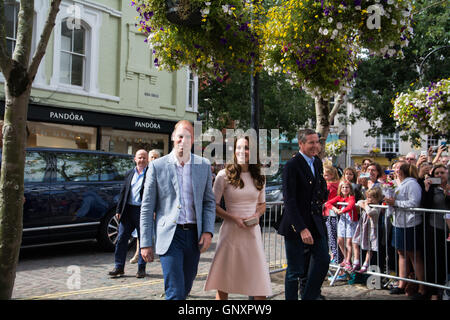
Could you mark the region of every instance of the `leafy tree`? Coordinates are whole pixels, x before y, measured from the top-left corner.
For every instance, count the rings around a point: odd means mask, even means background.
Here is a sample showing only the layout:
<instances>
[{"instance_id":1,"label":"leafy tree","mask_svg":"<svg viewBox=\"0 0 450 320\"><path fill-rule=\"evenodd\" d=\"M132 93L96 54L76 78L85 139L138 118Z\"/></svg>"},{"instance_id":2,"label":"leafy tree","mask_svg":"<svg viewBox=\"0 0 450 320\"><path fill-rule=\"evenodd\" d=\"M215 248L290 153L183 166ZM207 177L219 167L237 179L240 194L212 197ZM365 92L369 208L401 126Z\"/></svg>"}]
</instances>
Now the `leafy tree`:
<instances>
[{"instance_id":1,"label":"leafy tree","mask_svg":"<svg viewBox=\"0 0 450 320\"><path fill-rule=\"evenodd\" d=\"M403 49L405 58L402 60L382 59L378 57L368 57L360 64L351 100L359 111L350 117L350 121L355 121L359 119L366 119L369 123L368 135L375 136L382 134L388 134L398 131L391 115L393 107L392 102L397 93L426 86L430 83L450 76L450 61L449 57L450 51L450 8L447 1L435 1L420 0L414 1L415 7L414 36L411 40L408 47ZM406 131L402 133L402 139L416 141L420 137L416 132Z\"/></svg>"},{"instance_id":2,"label":"leafy tree","mask_svg":"<svg viewBox=\"0 0 450 320\"><path fill-rule=\"evenodd\" d=\"M305 92L291 86L284 75L277 74L271 76L263 71L260 75L260 128L269 129L277 128L290 139L295 138L298 128L305 125L307 121L314 116L313 101ZM204 129L209 127L220 129L229 127L232 121L239 120L238 126L243 129L248 129L250 125L250 76L244 73L232 72L225 82L205 79L201 81L199 96L199 110L201 119L205 121Z\"/></svg>"},{"instance_id":3,"label":"leafy tree","mask_svg":"<svg viewBox=\"0 0 450 320\"><path fill-rule=\"evenodd\" d=\"M34 79L48 43L60 5L61 0L52 0L46 23L35 52L30 62L33 27L34 1L21 0L18 18L17 41L12 57L8 51L6 39L5 20L5 2L0 0L0 69L5 79L5 111L3 129L3 142L0 185L0 299L10 299L12 294L22 235L22 228L24 193L24 175L26 136L26 126L27 112L32 83Z\"/></svg>"}]
</instances>

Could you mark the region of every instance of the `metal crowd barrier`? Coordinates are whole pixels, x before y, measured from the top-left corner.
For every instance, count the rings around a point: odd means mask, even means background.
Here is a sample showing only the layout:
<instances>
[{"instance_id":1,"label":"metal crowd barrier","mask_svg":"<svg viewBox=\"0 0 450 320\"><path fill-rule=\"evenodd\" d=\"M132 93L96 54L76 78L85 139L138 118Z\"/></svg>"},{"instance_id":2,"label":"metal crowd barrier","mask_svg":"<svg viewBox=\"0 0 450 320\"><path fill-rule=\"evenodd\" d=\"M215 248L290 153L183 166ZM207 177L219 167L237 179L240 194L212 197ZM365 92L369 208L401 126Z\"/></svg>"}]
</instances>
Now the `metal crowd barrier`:
<instances>
[{"instance_id":1,"label":"metal crowd barrier","mask_svg":"<svg viewBox=\"0 0 450 320\"><path fill-rule=\"evenodd\" d=\"M274 224L277 223L281 215L283 204L282 200L278 202L267 202L266 205L267 210L262 219L261 226L262 238L267 260L269 265L270 273L275 273L283 271L286 269L286 261L284 243L284 237L278 234L274 228Z\"/></svg>"},{"instance_id":2,"label":"metal crowd barrier","mask_svg":"<svg viewBox=\"0 0 450 320\"><path fill-rule=\"evenodd\" d=\"M381 209L377 231L378 251L373 255L368 270L364 273L370 276L366 283L369 288L380 289L389 285L392 281L401 280L408 282L446 290L450 290L450 268L448 255L450 243L447 239L449 231L445 221L437 221L445 218L445 214L450 214L450 210L443 210L419 208L400 208L381 205L369 205L372 207ZM286 270L286 261L284 245L284 237L278 235L273 226L280 218L284 202L266 202L267 210L261 222L262 238L267 259L270 269L270 274ZM392 238L393 232L392 221L394 217L404 223L406 222L406 216L401 214L405 211L414 212L414 222L417 217L422 217L422 223L413 231L413 258L410 262L414 266L409 270L414 272L415 278L399 277L399 266L398 249L392 247ZM344 267L337 263L330 263L330 285L334 285L338 274L344 272ZM422 259L424 268L423 272L424 276L422 280L417 279L416 265ZM364 260L363 251L360 244L360 264L362 267ZM438 238L436 234L438 228L440 234L445 236ZM406 233L403 238L406 247ZM338 203L338 205L347 205L347 203ZM443 226L443 230L438 227L439 224ZM362 223L360 218L358 223ZM441 280L445 278L445 283ZM420 232L422 237L418 236ZM346 252L343 252L344 258Z\"/></svg>"},{"instance_id":3,"label":"metal crowd barrier","mask_svg":"<svg viewBox=\"0 0 450 320\"><path fill-rule=\"evenodd\" d=\"M383 205L370 205L370 207L382 209L378 221L377 235L378 249L375 255L376 258L372 257L369 268L365 273L370 276L366 284L371 288L381 289L382 285L386 287L394 280L398 280L446 290L450 290L450 269L448 252L450 244L447 240L449 231L445 219L445 214L450 214L450 210L444 210L420 208L402 208ZM411 225L417 225L413 230L413 239L407 238L405 231L400 238L396 240L393 224L393 219L397 219L398 223L405 227L407 218L405 213L412 213ZM405 261L409 267L406 276L400 277L399 256L399 252L412 254L413 258ZM330 285L334 284L338 275L345 268L339 263L330 263L330 269L336 270L332 277ZM363 252L360 241L360 265L363 266ZM412 247L407 249L407 242L412 243ZM346 206L348 203L336 203L340 205ZM436 237L438 233L442 234L440 238ZM398 244L403 239L403 246ZM344 243L344 258L346 253ZM361 224L361 218L357 222ZM414 277L410 277L413 271ZM421 222L416 219L421 218ZM445 282L441 280L445 278Z\"/></svg>"}]
</instances>

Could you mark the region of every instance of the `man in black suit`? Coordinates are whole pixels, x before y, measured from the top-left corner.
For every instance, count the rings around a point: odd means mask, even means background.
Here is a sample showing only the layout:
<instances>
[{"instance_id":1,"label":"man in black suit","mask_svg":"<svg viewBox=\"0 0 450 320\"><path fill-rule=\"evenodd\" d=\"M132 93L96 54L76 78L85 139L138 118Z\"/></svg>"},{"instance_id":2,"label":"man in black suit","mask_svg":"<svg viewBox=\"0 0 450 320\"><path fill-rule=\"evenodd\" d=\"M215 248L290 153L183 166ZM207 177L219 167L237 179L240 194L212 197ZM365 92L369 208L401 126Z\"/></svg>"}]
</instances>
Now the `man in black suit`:
<instances>
[{"instance_id":1,"label":"man in black suit","mask_svg":"<svg viewBox=\"0 0 450 320\"><path fill-rule=\"evenodd\" d=\"M309 249L311 259L305 287L301 294L303 300L315 300L320 298L321 287L327 273L330 260L325 224L322 215L322 205L327 199L327 191L326 182L323 177L323 169L322 162L317 156L320 149L319 135L310 129L299 130L298 137L300 152L286 163L283 172L284 211L277 232L285 237L285 246L287 261L287 269L285 279L285 296L287 300L298 300L299 279L305 276L305 249Z\"/></svg>"},{"instance_id":2,"label":"man in black suit","mask_svg":"<svg viewBox=\"0 0 450 320\"><path fill-rule=\"evenodd\" d=\"M136 228L139 239L140 231L140 209L144 187L146 172L148 165L148 154L146 150L138 150L135 155L134 160L137 166L126 174L124 184L121 190L116 211L116 217L119 222L119 231L116 244L115 255L115 268L107 274L113 277L119 277L124 275L124 269L126 257L128 249L128 243L132 233ZM138 265L138 271L136 275L137 278L144 278L146 263L139 254Z\"/></svg>"}]
</instances>

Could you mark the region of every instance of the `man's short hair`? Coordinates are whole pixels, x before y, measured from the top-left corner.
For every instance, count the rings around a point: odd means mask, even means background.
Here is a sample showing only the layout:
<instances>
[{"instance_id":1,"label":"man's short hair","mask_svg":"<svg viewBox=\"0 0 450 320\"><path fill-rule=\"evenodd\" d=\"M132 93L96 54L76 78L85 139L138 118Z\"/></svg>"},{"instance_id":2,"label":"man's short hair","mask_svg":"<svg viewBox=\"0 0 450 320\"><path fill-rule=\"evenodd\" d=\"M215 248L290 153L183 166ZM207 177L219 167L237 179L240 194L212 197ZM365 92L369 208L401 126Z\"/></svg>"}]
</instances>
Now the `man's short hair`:
<instances>
[{"instance_id":1,"label":"man's short hair","mask_svg":"<svg viewBox=\"0 0 450 320\"><path fill-rule=\"evenodd\" d=\"M302 142L302 143L306 142L306 137L313 134L317 134L318 133L313 130L308 128L306 129L300 129L297 136L298 142Z\"/></svg>"}]
</instances>

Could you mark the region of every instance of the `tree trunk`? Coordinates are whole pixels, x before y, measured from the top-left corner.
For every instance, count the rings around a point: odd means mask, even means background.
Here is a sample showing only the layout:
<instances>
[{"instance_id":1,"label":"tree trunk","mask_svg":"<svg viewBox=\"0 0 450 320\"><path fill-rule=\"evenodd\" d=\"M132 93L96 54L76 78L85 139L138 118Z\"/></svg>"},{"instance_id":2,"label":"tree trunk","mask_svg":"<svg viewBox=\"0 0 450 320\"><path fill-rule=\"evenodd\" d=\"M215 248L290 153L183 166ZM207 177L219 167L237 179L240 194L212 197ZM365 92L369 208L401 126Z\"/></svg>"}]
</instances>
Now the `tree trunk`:
<instances>
[{"instance_id":1,"label":"tree trunk","mask_svg":"<svg viewBox=\"0 0 450 320\"><path fill-rule=\"evenodd\" d=\"M330 126L329 115L330 115L329 102L322 97L315 97L315 101L316 123L316 132L320 134L320 142L322 147L319 155L320 159L325 157L325 143L330 130Z\"/></svg>"},{"instance_id":2,"label":"tree trunk","mask_svg":"<svg viewBox=\"0 0 450 320\"><path fill-rule=\"evenodd\" d=\"M18 25L16 46L11 59L6 47L5 16L4 1L0 0L0 67L5 79L5 108L3 128L3 143L0 182L0 299L10 299L12 295L22 236L23 222L24 183L25 150L27 141L26 132L27 111L31 90L31 86L45 51L51 34L55 24L55 19L58 12L61 0L52 0L46 22L34 55L29 66L33 25L34 1L26 0L21 0L18 16Z\"/></svg>"},{"instance_id":3,"label":"tree trunk","mask_svg":"<svg viewBox=\"0 0 450 320\"><path fill-rule=\"evenodd\" d=\"M3 129L2 167L0 179L0 272L0 299L10 299L12 295L21 243L22 235L24 191L24 172L26 137L26 128L27 110L31 87L27 87L20 96L15 97L11 95L11 83L6 83L5 93L6 91L5 111Z\"/></svg>"}]
</instances>

